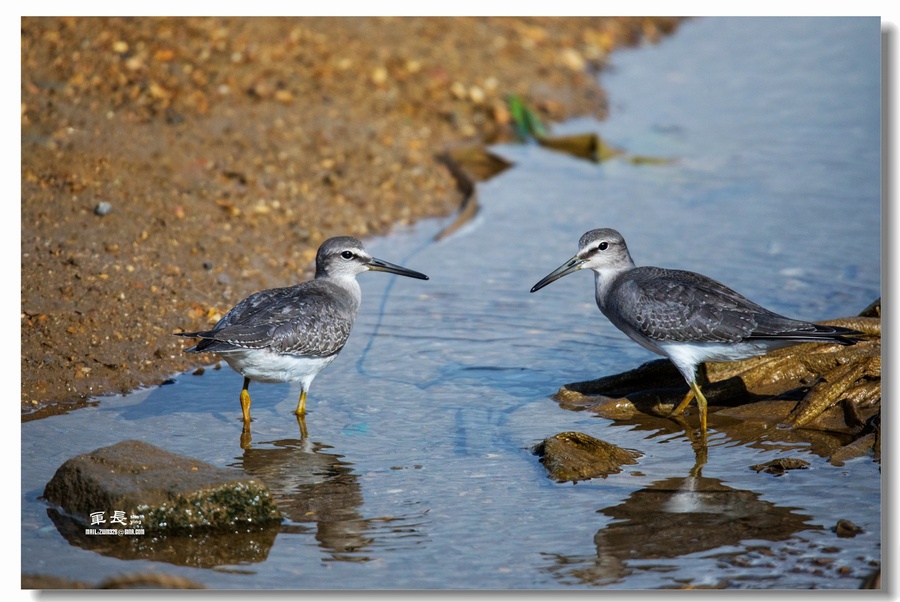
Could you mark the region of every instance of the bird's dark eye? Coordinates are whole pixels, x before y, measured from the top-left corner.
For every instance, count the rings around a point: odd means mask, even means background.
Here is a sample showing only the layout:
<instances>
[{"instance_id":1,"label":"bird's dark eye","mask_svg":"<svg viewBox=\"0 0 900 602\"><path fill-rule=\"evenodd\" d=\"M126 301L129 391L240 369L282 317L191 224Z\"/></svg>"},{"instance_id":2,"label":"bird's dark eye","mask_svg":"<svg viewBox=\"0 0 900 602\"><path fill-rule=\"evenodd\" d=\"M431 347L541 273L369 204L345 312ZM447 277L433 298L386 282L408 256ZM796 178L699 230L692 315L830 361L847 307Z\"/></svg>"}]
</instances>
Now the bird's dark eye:
<instances>
[{"instance_id":1,"label":"bird's dark eye","mask_svg":"<svg viewBox=\"0 0 900 602\"><path fill-rule=\"evenodd\" d=\"M346 250L341 253L341 255L343 258L348 260L353 258L354 254L350 251Z\"/></svg>"},{"instance_id":2,"label":"bird's dark eye","mask_svg":"<svg viewBox=\"0 0 900 602\"><path fill-rule=\"evenodd\" d=\"M598 250L603 251L605 251L608 247L608 242L604 241L605 242L601 242L598 246Z\"/></svg>"}]
</instances>

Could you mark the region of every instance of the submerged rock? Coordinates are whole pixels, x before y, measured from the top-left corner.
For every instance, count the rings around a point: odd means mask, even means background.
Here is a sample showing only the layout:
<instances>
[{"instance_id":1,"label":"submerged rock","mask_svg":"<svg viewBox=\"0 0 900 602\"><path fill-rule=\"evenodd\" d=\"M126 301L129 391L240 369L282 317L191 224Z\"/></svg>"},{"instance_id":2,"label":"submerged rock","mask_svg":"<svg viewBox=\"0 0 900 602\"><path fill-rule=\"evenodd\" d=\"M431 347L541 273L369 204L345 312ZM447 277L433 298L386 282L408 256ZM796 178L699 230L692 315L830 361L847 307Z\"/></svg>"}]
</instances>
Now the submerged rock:
<instances>
[{"instance_id":1,"label":"submerged rock","mask_svg":"<svg viewBox=\"0 0 900 602\"><path fill-rule=\"evenodd\" d=\"M845 538L851 538L866 531L863 528L846 519L839 519L836 525L831 529L838 537Z\"/></svg>"},{"instance_id":2,"label":"submerged rock","mask_svg":"<svg viewBox=\"0 0 900 602\"><path fill-rule=\"evenodd\" d=\"M764 472L778 476L783 475L787 470L805 469L809 467L809 462L801 459L793 458L782 458L749 467L757 472Z\"/></svg>"},{"instance_id":3,"label":"submerged rock","mask_svg":"<svg viewBox=\"0 0 900 602\"><path fill-rule=\"evenodd\" d=\"M597 477L604 477L621 472L621 466L629 464L637 464L636 458L642 456L639 452L627 450L579 432L564 432L550 437L538 444L533 450L536 455L541 456L541 462L547 469L551 478L559 482L586 480Z\"/></svg>"},{"instance_id":4,"label":"submerged rock","mask_svg":"<svg viewBox=\"0 0 900 602\"><path fill-rule=\"evenodd\" d=\"M45 488L43 498L61 508L79 523L98 529L140 529L149 534L239 528L249 526L257 527L280 520L281 514L263 483L237 470L219 468L190 457L174 454L140 441L130 440L99 449L67 460L57 471Z\"/></svg>"}]
</instances>

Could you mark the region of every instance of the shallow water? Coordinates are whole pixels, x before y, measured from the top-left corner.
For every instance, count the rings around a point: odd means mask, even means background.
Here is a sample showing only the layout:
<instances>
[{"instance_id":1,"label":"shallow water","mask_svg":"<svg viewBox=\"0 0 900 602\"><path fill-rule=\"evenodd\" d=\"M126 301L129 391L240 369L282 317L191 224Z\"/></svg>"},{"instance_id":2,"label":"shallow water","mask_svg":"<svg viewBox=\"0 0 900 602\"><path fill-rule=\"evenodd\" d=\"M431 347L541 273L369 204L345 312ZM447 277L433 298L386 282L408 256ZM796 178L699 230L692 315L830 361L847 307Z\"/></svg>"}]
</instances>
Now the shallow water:
<instances>
[{"instance_id":1,"label":"shallow water","mask_svg":"<svg viewBox=\"0 0 900 602\"><path fill-rule=\"evenodd\" d=\"M619 159L596 165L529 145L494 148L517 166L478 187L483 208L474 222L447 240L432 242L444 222L431 221L366 244L375 256L430 274L428 283L374 273L360 275L364 304L350 340L338 359L315 379L308 398L308 438L302 439L292 413L299 390L288 385L252 385L254 422L249 450L240 447L239 375L227 368L177 376L170 384L124 397L101 398L94 407L22 424L22 571L93 581L125 573L154 571L178 574L213 588L643 588L717 586L737 588L855 588L881 560L881 467L866 457L836 468L801 444L745 444L712 430L702 476L695 476L698 459L686 435L676 430L642 430L562 408L549 397L562 385L631 369L654 357L613 328L595 307L588 274L571 275L532 295L528 288L574 253L578 236L591 227L614 226L624 234L636 262L702 271L781 313L812 321L855 314L880 295L880 35L878 19L702 19L687 23L659 45L618 53L602 79L611 96L610 120L575 120L553 129L555 134L595 131L632 154L674 158L670 165L638 166ZM118 551L64 535L37 496L66 458L126 439L138 439L221 466L241 468L267 482L288 518L279 530L229 539L220 555L166 554L151 549ZM620 474L572 485L552 483L530 448L546 437L573 429L644 454ZM811 466L776 478L748 467L784 456L805 459ZM854 538L839 538L830 530L842 518L865 529Z\"/></svg>"}]
</instances>

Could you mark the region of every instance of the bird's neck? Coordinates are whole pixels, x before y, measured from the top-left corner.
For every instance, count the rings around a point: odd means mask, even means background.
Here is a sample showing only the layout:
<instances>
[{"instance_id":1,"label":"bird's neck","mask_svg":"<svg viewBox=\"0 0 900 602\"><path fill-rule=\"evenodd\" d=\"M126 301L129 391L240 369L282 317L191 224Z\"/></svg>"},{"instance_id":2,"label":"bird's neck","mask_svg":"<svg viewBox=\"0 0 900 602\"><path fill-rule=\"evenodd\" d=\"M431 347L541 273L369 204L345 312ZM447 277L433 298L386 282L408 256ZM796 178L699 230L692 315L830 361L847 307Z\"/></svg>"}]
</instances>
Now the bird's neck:
<instances>
[{"instance_id":1,"label":"bird's neck","mask_svg":"<svg viewBox=\"0 0 900 602\"><path fill-rule=\"evenodd\" d=\"M594 270L595 282L595 296L599 307L604 310L604 300L608 299L607 291L618 276L635 267L631 265L615 268L605 268Z\"/></svg>"},{"instance_id":2,"label":"bird's neck","mask_svg":"<svg viewBox=\"0 0 900 602\"><path fill-rule=\"evenodd\" d=\"M316 280L327 282L331 285L338 287L349 293L352 306L351 308L354 314L358 311L361 301L361 289L355 275L332 275L318 276L317 274Z\"/></svg>"}]
</instances>

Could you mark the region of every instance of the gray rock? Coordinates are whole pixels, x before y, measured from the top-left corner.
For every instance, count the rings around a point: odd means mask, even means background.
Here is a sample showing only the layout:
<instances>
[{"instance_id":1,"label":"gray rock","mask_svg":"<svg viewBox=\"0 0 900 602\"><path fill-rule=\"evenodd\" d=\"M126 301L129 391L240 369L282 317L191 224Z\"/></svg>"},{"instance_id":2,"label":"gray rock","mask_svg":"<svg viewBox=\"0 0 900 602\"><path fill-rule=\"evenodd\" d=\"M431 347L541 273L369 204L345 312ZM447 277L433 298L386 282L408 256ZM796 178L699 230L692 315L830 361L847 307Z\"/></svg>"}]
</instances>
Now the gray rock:
<instances>
[{"instance_id":1,"label":"gray rock","mask_svg":"<svg viewBox=\"0 0 900 602\"><path fill-rule=\"evenodd\" d=\"M43 498L57 506L86 527L107 528L139 528L149 533L228 529L268 524L281 519L281 514L263 483L238 470L219 468L190 457L174 454L140 441L131 440L122 442L69 459L57 471L45 488ZM104 523L92 522L92 515L104 519Z\"/></svg>"}]
</instances>

